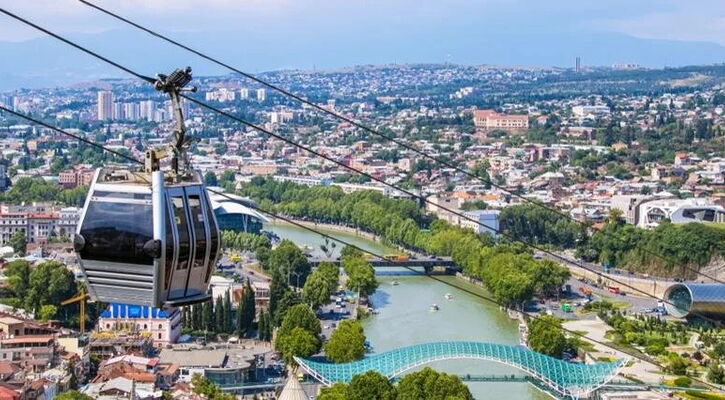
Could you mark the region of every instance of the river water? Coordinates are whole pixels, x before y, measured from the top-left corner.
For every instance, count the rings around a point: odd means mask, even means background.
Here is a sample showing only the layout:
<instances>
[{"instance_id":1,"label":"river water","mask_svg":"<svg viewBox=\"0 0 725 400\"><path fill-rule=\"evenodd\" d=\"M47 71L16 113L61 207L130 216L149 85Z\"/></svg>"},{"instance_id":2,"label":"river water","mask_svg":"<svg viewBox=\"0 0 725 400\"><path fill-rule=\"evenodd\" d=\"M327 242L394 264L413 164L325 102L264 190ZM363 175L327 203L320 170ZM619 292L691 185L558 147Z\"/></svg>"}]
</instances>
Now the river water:
<instances>
[{"instance_id":1,"label":"river water","mask_svg":"<svg viewBox=\"0 0 725 400\"><path fill-rule=\"evenodd\" d=\"M379 313L363 320L364 332L376 353L420 343L458 340L488 342L514 345L518 344L518 323L510 319L494 305L482 299L446 285L450 283L488 295L483 289L469 284L450 276L438 277L442 282L423 276L378 276L380 286L370 300ZM527 383L484 383L466 382L476 399L535 400L552 399ZM475 360L451 360L428 364L433 368L448 373L459 375L522 375L522 372L499 363ZM274 232L283 239L289 239L300 245L311 246L314 254L321 255L320 245L325 243L324 238L299 227L278 223L265 226L266 230ZM379 254L392 253L394 249L377 242L346 232L316 228L325 233ZM439 304L440 310L436 312L428 311L432 303ZM448 292L453 296L450 301L443 298ZM338 245L333 252L338 253L343 245ZM392 284L395 279L400 285Z\"/></svg>"}]
</instances>

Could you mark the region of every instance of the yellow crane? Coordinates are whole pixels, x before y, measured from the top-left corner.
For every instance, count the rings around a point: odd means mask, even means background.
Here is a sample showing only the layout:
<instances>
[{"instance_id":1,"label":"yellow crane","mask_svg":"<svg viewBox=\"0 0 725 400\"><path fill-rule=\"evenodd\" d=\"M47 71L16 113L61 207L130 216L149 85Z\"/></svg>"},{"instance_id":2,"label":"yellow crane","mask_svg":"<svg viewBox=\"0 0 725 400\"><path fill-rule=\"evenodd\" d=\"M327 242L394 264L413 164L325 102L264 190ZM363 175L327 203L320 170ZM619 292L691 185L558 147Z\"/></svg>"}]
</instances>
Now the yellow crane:
<instances>
[{"instance_id":1,"label":"yellow crane","mask_svg":"<svg viewBox=\"0 0 725 400\"><path fill-rule=\"evenodd\" d=\"M81 288L75 296L69 299L62 301L60 305L67 305L75 303L79 303L80 310L79 321L79 330L81 334L85 333L85 313L86 299L89 297L85 289L86 288Z\"/></svg>"}]
</instances>

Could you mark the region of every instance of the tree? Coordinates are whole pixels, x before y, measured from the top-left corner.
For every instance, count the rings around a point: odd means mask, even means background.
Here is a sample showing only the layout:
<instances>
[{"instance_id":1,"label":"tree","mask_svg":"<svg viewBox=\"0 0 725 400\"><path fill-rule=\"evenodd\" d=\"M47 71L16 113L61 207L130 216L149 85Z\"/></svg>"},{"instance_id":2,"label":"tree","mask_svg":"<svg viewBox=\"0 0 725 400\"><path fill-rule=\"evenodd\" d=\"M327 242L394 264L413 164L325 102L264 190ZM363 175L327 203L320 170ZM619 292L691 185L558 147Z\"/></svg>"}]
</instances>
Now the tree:
<instances>
[{"instance_id":1,"label":"tree","mask_svg":"<svg viewBox=\"0 0 725 400\"><path fill-rule=\"evenodd\" d=\"M31 271L30 264L24 260L16 260L7 264L4 273L8 280L8 286L15 296L21 300L25 298L30 287L30 275Z\"/></svg>"},{"instance_id":2,"label":"tree","mask_svg":"<svg viewBox=\"0 0 725 400\"><path fill-rule=\"evenodd\" d=\"M93 400L93 398L76 390L72 390L61 393L53 398L56 400Z\"/></svg>"},{"instance_id":3,"label":"tree","mask_svg":"<svg viewBox=\"0 0 725 400\"><path fill-rule=\"evenodd\" d=\"M333 385L329 387L322 387L319 395L317 399L320 400L347 400L347 390L348 388L346 384L338 382Z\"/></svg>"},{"instance_id":4,"label":"tree","mask_svg":"<svg viewBox=\"0 0 725 400\"><path fill-rule=\"evenodd\" d=\"M361 258L357 257L345 257L342 262L344 270L348 276L347 285L348 288L353 291L359 292L361 296L367 296L371 294L377 289L378 285L373 267L368 262Z\"/></svg>"},{"instance_id":5,"label":"tree","mask_svg":"<svg viewBox=\"0 0 725 400\"><path fill-rule=\"evenodd\" d=\"M232 309L230 292L231 291L227 290L224 295L223 306L223 331L229 334L233 333L234 329L232 327Z\"/></svg>"},{"instance_id":6,"label":"tree","mask_svg":"<svg viewBox=\"0 0 725 400\"><path fill-rule=\"evenodd\" d=\"M300 287L305 283L305 280L310 271L310 267L307 258L301 250L292 242L288 240L283 240L276 248L272 250L266 264L266 268L273 274L277 274L284 279L288 285L297 284L299 283Z\"/></svg>"},{"instance_id":7,"label":"tree","mask_svg":"<svg viewBox=\"0 0 725 400\"><path fill-rule=\"evenodd\" d=\"M40 264L30 272L29 279L29 289L24 300L24 306L26 310L38 314L43 305L51 304L55 305L72 296L77 292L77 286L73 274L62 264L56 261L48 261Z\"/></svg>"},{"instance_id":8,"label":"tree","mask_svg":"<svg viewBox=\"0 0 725 400\"><path fill-rule=\"evenodd\" d=\"M332 334L329 341L324 346L326 356L330 360L336 363L344 363L362 359L365 353L365 337L362 326L358 321L350 320L346 320L341 322L336 330Z\"/></svg>"},{"instance_id":9,"label":"tree","mask_svg":"<svg viewBox=\"0 0 725 400\"><path fill-rule=\"evenodd\" d=\"M193 392L198 395L203 396L209 400L234 400L236 396L224 393L210 380L201 374L196 373L192 376L191 383Z\"/></svg>"},{"instance_id":10,"label":"tree","mask_svg":"<svg viewBox=\"0 0 725 400\"><path fill-rule=\"evenodd\" d=\"M210 186L218 186L218 181L215 173L211 171L205 173L204 178L205 185Z\"/></svg>"},{"instance_id":11,"label":"tree","mask_svg":"<svg viewBox=\"0 0 725 400\"><path fill-rule=\"evenodd\" d=\"M347 389L348 400L368 400L372 399L381 400L393 400L397 397L395 389L389 380L377 372L373 371L369 371L363 374L355 375L350 382Z\"/></svg>"},{"instance_id":12,"label":"tree","mask_svg":"<svg viewBox=\"0 0 725 400\"><path fill-rule=\"evenodd\" d=\"M242 297L239 305L237 309L236 320L237 325L236 330L236 334L240 337L251 331L252 325L256 314L255 303L255 294L248 279L242 293ZM262 329L260 325L259 329ZM261 326L261 319L260 324Z\"/></svg>"},{"instance_id":13,"label":"tree","mask_svg":"<svg viewBox=\"0 0 725 400\"><path fill-rule=\"evenodd\" d=\"M708 369L707 379L711 382L716 384L720 384L725 383L725 372L721 366L717 362L713 361Z\"/></svg>"},{"instance_id":14,"label":"tree","mask_svg":"<svg viewBox=\"0 0 725 400\"><path fill-rule=\"evenodd\" d=\"M24 229L13 234L9 239L8 244L12 247L14 252L20 256L25 256L27 249L27 240L26 235Z\"/></svg>"},{"instance_id":15,"label":"tree","mask_svg":"<svg viewBox=\"0 0 725 400\"><path fill-rule=\"evenodd\" d=\"M294 357L308 358L319 351L321 344L317 336L301 327L296 327L289 331L284 333L280 333L275 344L276 349L281 352L287 365L296 365Z\"/></svg>"},{"instance_id":16,"label":"tree","mask_svg":"<svg viewBox=\"0 0 725 400\"><path fill-rule=\"evenodd\" d=\"M224 307L223 298L224 297L220 296L216 298L214 309L214 327L213 331L217 333L224 333Z\"/></svg>"},{"instance_id":17,"label":"tree","mask_svg":"<svg viewBox=\"0 0 725 400\"><path fill-rule=\"evenodd\" d=\"M290 332L295 328L301 328L306 330L314 335L319 335L321 331L320 321L310 307L306 304L298 304L290 307L283 320L279 330L279 334L283 335Z\"/></svg>"},{"instance_id":18,"label":"tree","mask_svg":"<svg viewBox=\"0 0 725 400\"><path fill-rule=\"evenodd\" d=\"M476 164L470 172L480 178L481 182L485 185L485 188L490 188L491 186L490 184L491 182L488 170L490 168L490 164L488 160L484 159Z\"/></svg>"},{"instance_id":19,"label":"tree","mask_svg":"<svg viewBox=\"0 0 725 400\"><path fill-rule=\"evenodd\" d=\"M38 314L38 319L41 321L47 321L54 318L57 312L57 306L50 304L45 304L47 305L42 305Z\"/></svg>"},{"instance_id":20,"label":"tree","mask_svg":"<svg viewBox=\"0 0 725 400\"><path fill-rule=\"evenodd\" d=\"M257 332L258 336L258 339L262 341L266 341L268 340L266 336L268 322L267 321L266 314L263 309L259 314L258 321L258 328Z\"/></svg>"},{"instance_id":21,"label":"tree","mask_svg":"<svg viewBox=\"0 0 725 400\"><path fill-rule=\"evenodd\" d=\"M682 357L676 353L671 353L667 355L667 364L665 370L670 373L676 375L687 375L688 362Z\"/></svg>"},{"instance_id":22,"label":"tree","mask_svg":"<svg viewBox=\"0 0 725 400\"><path fill-rule=\"evenodd\" d=\"M202 314L201 312L202 322L199 328L208 331L214 332L215 324L216 320L215 319L213 305L212 300L205 301L202 306Z\"/></svg>"},{"instance_id":23,"label":"tree","mask_svg":"<svg viewBox=\"0 0 725 400\"><path fill-rule=\"evenodd\" d=\"M561 358L565 350L567 350L569 344L561 326L561 321L553 316L546 315L542 315L537 318L530 321L529 325L528 344L531 349L537 352L558 358Z\"/></svg>"},{"instance_id":24,"label":"tree","mask_svg":"<svg viewBox=\"0 0 725 400\"><path fill-rule=\"evenodd\" d=\"M303 300L314 309L318 308L322 305L326 304L330 302L330 298L337 286L337 279L333 283L333 278L329 276L328 268L324 268L320 266L308 277L303 288L302 294ZM332 267L337 271L337 267Z\"/></svg>"},{"instance_id":25,"label":"tree","mask_svg":"<svg viewBox=\"0 0 725 400\"><path fill-rule=\"evenodd\" d=\"M448 399L473 400L473 397L466 385L456 376L438 372L426 366L423 370L411 373L403 377L397 385L397 400L429 400Z\"/></svg>"}]
</instances>

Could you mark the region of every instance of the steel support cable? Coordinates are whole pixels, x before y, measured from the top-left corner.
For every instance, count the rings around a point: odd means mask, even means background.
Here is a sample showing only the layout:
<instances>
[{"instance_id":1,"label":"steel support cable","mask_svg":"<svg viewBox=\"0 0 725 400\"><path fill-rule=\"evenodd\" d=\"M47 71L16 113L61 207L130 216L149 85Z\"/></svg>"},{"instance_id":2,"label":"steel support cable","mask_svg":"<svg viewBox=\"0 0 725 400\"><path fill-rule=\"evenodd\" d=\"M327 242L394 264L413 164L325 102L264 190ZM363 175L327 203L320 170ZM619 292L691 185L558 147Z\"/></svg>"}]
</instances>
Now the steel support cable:
<instances>
[{"instance_id":1,"label":"steel support cable","mask_svg":"<svg viewBox=\"0 0 725 400\"><path fill-rule=\"evenodd\" d=\"M226 198L232 201L243 205L311 232L344 245L349 246L357 250L378 258L390 261L391 263L400 262L378 254L346 241L327 234L271 211L263 209L253 204L236 199L225 193L207 188L208 191ZM492 298L485 296L470 289L447 282L437 277L420 272L406 265L401 265L401 267L422 276L426 276L441 283L454 288L503 308L508 309L506 305ZM11 112L14 115L79 140L83 139L66 131L21 113ZM621 351L615 348L610 345L589 337L576 331L550 324L553 327L559 328L568 333L581 338L611 349ZM623 351L622 352L642 361L648 362L661 368L665 368L658 363L635 354L627 353ZM91 142L93 146L104 151L114 152L114 151L102 145ZM718 389L718 387L710 383L693 378L694 380L707 386ZM539 319L538 315L523 311L520 311L524 314L533 319ZM129 157L130 161L140 164L144 164L140 160ZM547 319L542 322L548 323Z\"/></svg>"},{"instance_id":2,"label":"steel support cable","mask_svg":"<svg viewBox=\"0 0 725 400\"><path fill-rule=\"evenodd\" d=\"M551 256L565 263L571 264L595 274L600 277L616 283L651 298L676 307L675 304L611 277L602 275L603 273L577 262L567 259L562 256L536 244L526 242L516 238L504 231L494 228L454 210L437 204L420 195L387 182L355 168L306 146L276 134L264 128L184 94L180 94L180 96L202 107L236 121L323 159L396 190L419 199L427 204L437 207L459 217L496 232L514 242L518 242ZM16 15L0 8L0 11L20 21L44 32L62 41L87 54L109 63L143 80L151 79L130 69L108 59L88 49ZM721 322L700 313L692 313L719 326Z\"/></svg>"},{"instance_id":3,"label":"steel support cable","mask_svg":"<svg viewBox=\"0 0 725 400\"><path fill-rule=\"evenodd\" d=\"M589 225L576 220L569 214L540 202L527 197L494 182L490 179L476 174L448 161L429 154L397 138L387 135L360 122L312 102L297 94L241 70L191 47L133 21L129 19L86 0L77 0L82 3L101 12L182 49L190 52L206 60L225 68L259 84L267 87L284 95L324 113L346 122L369 133L383 138L436 163L443 165L469 177L480 180L500 190L531 204L544 208L588 229L596 230L609 237L622 241L620 237L601 230L597 230ZM718 283L725 284L725 282L689 266L685 265L685 269ZM639 249L644 252L674 265L676 262L661 254L645 249Z\"/></svg>"}]
</instances>

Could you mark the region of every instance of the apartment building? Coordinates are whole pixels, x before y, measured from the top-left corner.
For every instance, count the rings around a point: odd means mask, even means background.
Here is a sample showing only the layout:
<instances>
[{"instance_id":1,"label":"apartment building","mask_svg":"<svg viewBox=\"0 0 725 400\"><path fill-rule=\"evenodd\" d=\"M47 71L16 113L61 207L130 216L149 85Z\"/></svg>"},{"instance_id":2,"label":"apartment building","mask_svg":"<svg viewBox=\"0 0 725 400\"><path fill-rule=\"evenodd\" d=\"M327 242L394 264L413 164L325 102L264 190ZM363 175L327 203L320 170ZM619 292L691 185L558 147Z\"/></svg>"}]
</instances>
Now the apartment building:
<instances>
[{"instance_id":1,"label":"apartment building","mask_svg":"<svg viewBox=\"0 0 725 400\"><path fill-rule=\"evenodd\" d=\"M497 113L495 110L475 110L473 113L474 124L476 128L487 131L496 130L502 130L510 132L520 132L528 129L529 125L528 115L513 115Z\"/></svg>"},{"instance_id":2,"label":"apartment building","mask_svg":"<svg viewBox=\"0 0 725 400\"><path fill-rule=\"evenodd\" d=\"M4 205L0 206L0 244L5 245L13 235L19 232L24 232L28 243L47 243L51 237L71 237L76 229L79 217L79 209L75 207L58 208L42 204L37 204L30 206L24 206Z\"/></svg>"}]
</instances>

